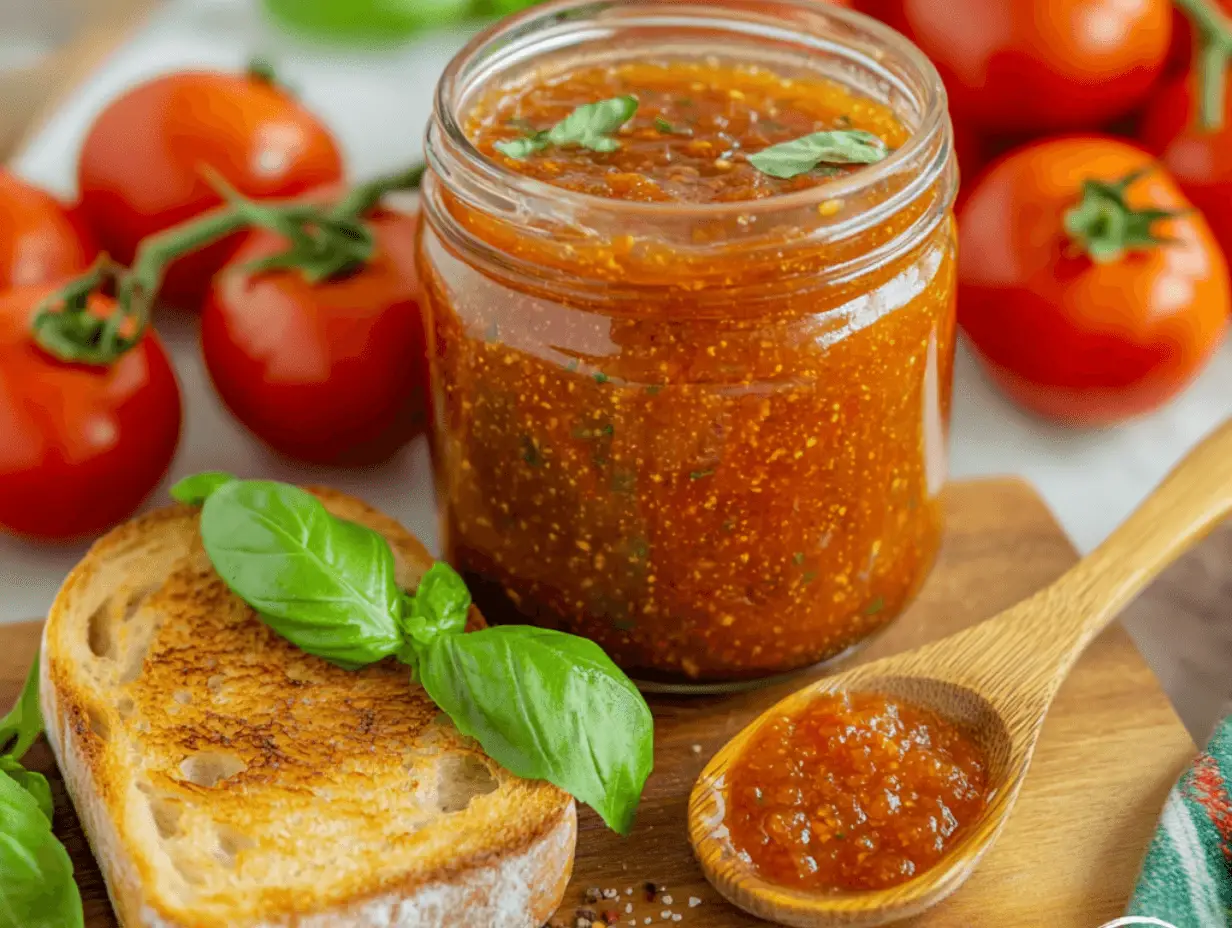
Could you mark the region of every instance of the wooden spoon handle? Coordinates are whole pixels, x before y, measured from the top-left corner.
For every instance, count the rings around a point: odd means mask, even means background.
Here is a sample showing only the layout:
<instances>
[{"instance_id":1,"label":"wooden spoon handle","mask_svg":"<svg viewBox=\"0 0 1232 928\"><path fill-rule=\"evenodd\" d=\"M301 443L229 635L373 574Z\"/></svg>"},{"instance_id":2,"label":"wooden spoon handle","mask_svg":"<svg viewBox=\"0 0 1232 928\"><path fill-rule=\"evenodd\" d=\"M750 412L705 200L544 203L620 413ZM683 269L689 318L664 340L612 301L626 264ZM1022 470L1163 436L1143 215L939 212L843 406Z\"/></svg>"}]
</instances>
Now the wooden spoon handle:
<instances>
[{"instance_id":1,"label":"wooden spoon handle","mask_svg":"<svg viewBox=\"0 0 1232 928\"><path fill-rule=\"evenodd\" d=\"M1232 509L1232 423L1230 419L1194 448L1145 501L1100 546L1050 586L991 621L958 636L966 648L987 649L988 659L975 671L983 683L1019 702L1030 693L1041 697L1043 709L1083 650L1162 570L1215 527Z\"/></svg>"}]
</instances>

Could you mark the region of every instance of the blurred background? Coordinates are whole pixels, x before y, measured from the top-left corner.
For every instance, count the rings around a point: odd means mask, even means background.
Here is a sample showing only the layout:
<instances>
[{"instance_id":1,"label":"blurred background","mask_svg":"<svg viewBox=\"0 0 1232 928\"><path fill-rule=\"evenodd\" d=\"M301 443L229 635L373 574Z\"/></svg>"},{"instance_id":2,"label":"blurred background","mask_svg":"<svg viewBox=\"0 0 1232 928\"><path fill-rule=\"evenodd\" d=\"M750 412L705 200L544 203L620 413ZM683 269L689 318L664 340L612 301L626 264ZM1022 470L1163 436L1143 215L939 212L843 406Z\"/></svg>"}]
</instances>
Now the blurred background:
<instances>
[{"instance_id":1,"label":"blurred background","mask_svg":"<svg viewBox=\"0 0 1232 928\"><path fill-rule=\"evenodd\" d=\"M506 0L0 0L0 151L16 174L69 201L75 197L78 153L92 121L123 91L155 75L197 67L239 72L257 55L275 64L279 78L334 134L350 175L361 180L417 160L437 77L455 51L490 17L528 3ZM1193 443L1232 412L1232 349L1224 345L1158 408L1120 422L1075 427L1035 416L1007 397L988 379L966 344L960 350L955 389L951 473L956 478L1017 473L1037 487L1080 551L1090 550L1136 505ZM184 435L169 478L213 468L283 479L325 481L355 492L399 518L434 548L437 536L426 448L418 438L387 461L362 471L296 464L270 453L220 405L202 367L193 320L172 315L158 323L184 389ZM1185 565L1195 608L1168 628L1130 628L1198 739L1227 704L1226 667L1232 665L1231 575L1222 557L1232 549L1226 540ZM1096 3L1083 3L1090 22L1065 25L1060 33L1089 48L1145 45L1162 49L1154 62L1137 61L1130 69L1142 87L1110 120L1094 119L1084 130L1134 132L1135 113L1166 80L1164 54L1173 55L1173 8L1164 0L1108 0L1100 20ZM42 617L63 576L84 548L76 543L49 545L0 535L0 623ZM964 171L971 181L988 160L1050 129L1027 126L985 133L962 121ZM889 2L872 0L869 12L901 17ZM1166 20L1137 21L1162 8ZM1099 82L1098 62L1083 80ZM938 49L954 44L942 34Z\"/></svg>"}]
</instances>

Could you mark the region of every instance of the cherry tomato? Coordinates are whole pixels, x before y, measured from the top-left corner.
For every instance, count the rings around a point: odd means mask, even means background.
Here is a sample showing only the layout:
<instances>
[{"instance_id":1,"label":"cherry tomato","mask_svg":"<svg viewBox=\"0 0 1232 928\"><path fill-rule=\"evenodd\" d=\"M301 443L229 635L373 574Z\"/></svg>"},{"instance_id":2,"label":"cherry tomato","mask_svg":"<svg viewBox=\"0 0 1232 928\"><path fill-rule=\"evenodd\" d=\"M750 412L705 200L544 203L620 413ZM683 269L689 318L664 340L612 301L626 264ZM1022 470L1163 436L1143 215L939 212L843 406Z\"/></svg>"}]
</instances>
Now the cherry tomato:
<instances>
[{"instance_id":1,"label":"cherry tomato","mask_svg":"<svg viewBox=\"0 0 1232 928\"><path fill-rule=\"evenodd\" d=\"M1078 423L1105 424L1151 410L1180 390L1203 367L1224 334L1229 298L1228 268L1206 222L1194 211L1171 177L1146 153L1114 139L1075 137L1041 142L1016 150L989 168L977 182L960 211L959 320L994 380L1023 405L1047 416ZM1174 218L1153 218L1145 209L1177 214Z\"/></svg>"},{"instance_id":2,"label":"cherry tomato","mask_svg":"<svg viewBox=\"0 0 1232 928\"><path fill-rule=\"evenodd\" d=\"M1143 117L1140 136L1147 149L1157 154L1160 160L1177 180L1188 197L1204 214L1225 252L1232 253L1232 118L1232 97L1226 100L1223 126L1215 130L1207 130L1200 125L1197 76L1181 76L1167 83L1152 99ZM1227 81L1227 92L1232 93L1232 75Z\"/></svg>"},{"instance_id":3,"label":"cherry tomato","mask_svg":"<svg viewBox=\"0 0 1232 928\"><path fill-rule=\"evenodd\" d=\"M61 362L42 351L28 333L33 310L57 288L47 285L14 289L0 295L0 531L47 540L64 540L98 534L128 517L157 485L170 466L181 433L181 399L176 379L164 348L152 332L107 368ZM115 311L115 303L107 297L93 296L89 309L103 318Z\"/></svg>"},{"instance_id":4,"label":"cherry tomato","mask_svg":"<svg viewBox=\"0 0 1232 928\"><path fill-rule=\"evenodd\" d=\"M936 64L948 88L954 116L990 133L1038 133L1098 127L1132 109L1145 97L1163 68L1172 35L1171 3L1164 0L949 0L856 0L856 7L881 19L911 38Z\"/></svg>"},{"instance_id":5,"label":"cherry tomato","mask_svg":"<svg viewBox=\"0 0 1232 928\"><path fill-rule=\"evenodd\" d=\"M414 252L416 218L381 209L367 218L376 240L375 256L365 267L340 279L311 284L296 269L249 273L248 263L286 250L286 239L263 230L252 233L212 284L203 310L201 336L205 363L222 400L248 429L278 453L309 462L339 464L367 463L388 456L423 427L426 363Z\"/></svg>"},{"instance_id":6,"label":"cherry tomato","mask_svg":"<svg viewBox=\"0 0 1232 928\"><path fill-rule=\"evenodd\" d=\"M82 208L101 245L114 259L129 265L141 239L193 217L223 202L209 180L212 171L249 198L288 198L342 177L341 154L327 129L286 91L262 76L187 71L163 76L134 88L110 104L93 124L85 141L78 168ZM209 279L238 245L238 236L175 263L161 290L164 301L191 306L199 303Z\"/></svg>"},{"instance_id":7,"label":"cherry tomato","mask_svg":"<svg viewBox=\"0 0 1232 928\"><path fill-rule=\"evenodd\" d=\"M97 255L98 249L89 233L63 204L51 195L0 169L0 290L59 281L84 271Z\"/></svg>"}]
</instances>

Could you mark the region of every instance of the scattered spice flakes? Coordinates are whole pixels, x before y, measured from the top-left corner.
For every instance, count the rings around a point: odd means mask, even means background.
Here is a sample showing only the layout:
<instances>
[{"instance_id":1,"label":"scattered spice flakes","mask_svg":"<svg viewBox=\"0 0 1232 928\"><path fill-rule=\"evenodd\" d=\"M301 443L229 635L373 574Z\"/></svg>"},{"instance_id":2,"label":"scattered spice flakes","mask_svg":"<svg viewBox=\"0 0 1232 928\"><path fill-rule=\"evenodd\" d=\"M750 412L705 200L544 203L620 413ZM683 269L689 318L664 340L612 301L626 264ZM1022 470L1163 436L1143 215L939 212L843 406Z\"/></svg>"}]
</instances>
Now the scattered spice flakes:
<instances>
[{"instance_id":1,"label":"scattered spice flakes","mask_svg":"<svg viewBox=\"0 0 1232 928\"><path fill-rule=\"evenodd\" d=\"M804 552L795 552L793 555L793 562L798 566L802 565L805 560L805 556Z\"/></svg>"},{"instance_id":2,"label":"scattered spice flakes","mask_svg":"<svg viewBox=\"0 0 1232 928\"><path fill-rule=\"evenodd\" d=\"M645 389L646 394L652 396L657 395L663 388L663 386L658 384L647 385Z\"/></svg>"},{"instance_id":3,"label":"scattered spice flakes","mask_svg":"<svg viewBox=\"0 0 1232 928\"><path fill-rule=\"evenodd\" d=\"M870 616L878 614L885 608L885 602L884 597L878 595L865 609L863 614Z\"/></svg>"},{"instance_id":4,"label":"scattered spice flakes","mask_svg":"<svg viewBox=\"0 0 1232 928\"><path fill-rule=\"evenodd\" d=\"M807 571L802 576L802 582L806 585L811 584L816 579L818 575L816 571Z\"/></svg>"},{"instance_id":5,"label":"scattered spice flakes","mask_svg":"<svg viewBox=\"0 0 1232 928\"><path fill-rule=\"evenodd\" d=\"M658 896L659 890L658 885L650 881L646 881L643 885L643 889L647 902L654 902Z\"/></svg>"},{"instance_id":6,"label":"scattered spice flakes","mask_svg":"<svg viewBox=\"0 0 1232 928\"><path fill-rule=\"evenodd\" d=\"M600 384L605 384L609 382L610 378L604 371L596 371L593 375L594 380Z\"/></svg>"},{"instance_id":7,"label":"scattered spice flakes","mask_svg":"<svg viewBox=\"0 0 1232 928\"><path fill-rule=\"evenodd\" d=\"M531 467L540 467L545 463L545 459L535 439L530 436L523 436L522 447L522 460Z\"/></svg>"},{"instance_id":8,"label":"scattered spice flakes","mask_svg":"<svg viewBox=\"0 0 1232 928\"><path fill-rule=\"evenodd\" d=\"M709 469L699 470L690 472L690 480L696 481L713 475L715 471L714 467Z\"/></svg>"}]
</instances>

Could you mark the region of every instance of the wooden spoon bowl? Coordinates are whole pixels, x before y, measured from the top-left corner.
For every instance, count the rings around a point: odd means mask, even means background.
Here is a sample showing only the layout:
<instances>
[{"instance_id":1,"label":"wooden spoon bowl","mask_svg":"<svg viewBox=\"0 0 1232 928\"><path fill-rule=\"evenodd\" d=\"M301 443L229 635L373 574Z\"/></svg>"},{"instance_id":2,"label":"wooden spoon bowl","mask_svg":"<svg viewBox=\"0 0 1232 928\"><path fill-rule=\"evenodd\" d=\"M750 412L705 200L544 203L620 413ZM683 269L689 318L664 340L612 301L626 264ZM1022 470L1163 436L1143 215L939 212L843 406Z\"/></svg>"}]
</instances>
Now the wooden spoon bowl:
<instances>
[{"instance_id":1,"label":"wooden spoon bowl","mask_svg":"<svg viewBox=\"0 0 1232 928\"><path fill-rule=\"evenodd\" d=\"M803 928L880 925L910 917L938 903L962 885L1003 828L1026 777L1045 716L1062 682L1084 649L1156 575L1215 526L1232 508L1232 421L1201 443L1105 543L1047 588L992 619L949 638L822 679L787 697L756 719L714 756L695 784L689 808L690 839L706 877L731 902L761 918ZM989 798L986 808L939 863L903 884L879 890L827 893L790 888L765 881L733 846L724 820L728 802L728 771L763 725L773 718L798 714L818 695L835 691L874 692L924 707L957 724L981 746L987 763Z\"/></svg>"}]
</instances>

